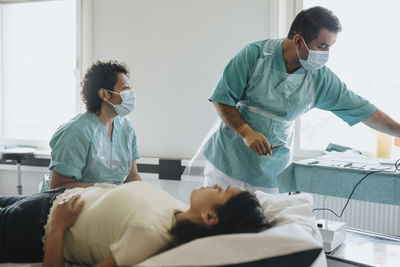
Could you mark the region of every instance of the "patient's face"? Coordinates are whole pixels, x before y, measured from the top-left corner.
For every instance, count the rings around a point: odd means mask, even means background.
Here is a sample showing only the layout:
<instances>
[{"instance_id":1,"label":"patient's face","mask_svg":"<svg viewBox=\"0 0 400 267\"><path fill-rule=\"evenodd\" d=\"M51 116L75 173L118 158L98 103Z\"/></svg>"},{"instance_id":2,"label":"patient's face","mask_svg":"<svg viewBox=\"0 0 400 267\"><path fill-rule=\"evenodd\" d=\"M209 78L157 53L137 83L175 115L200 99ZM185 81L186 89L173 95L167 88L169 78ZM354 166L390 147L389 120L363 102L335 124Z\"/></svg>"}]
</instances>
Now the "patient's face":
<instances>
[{"instance_id":1,"label":"patient's face","mask_svg":"<svg viewBox=\"0 0 400 267\"><path fill-rule=\"evenodd\" d=\"M216 205L222 205L226 203L231 197L241 192L243 190L237 187L228 187L225 189L221 188L220 186L215 184L214 186L210 187L203 187L197 190L193 190L190 198L190 203L191 209L200 210L209 208L213 208Z\"/></svg>"}]
</instances>

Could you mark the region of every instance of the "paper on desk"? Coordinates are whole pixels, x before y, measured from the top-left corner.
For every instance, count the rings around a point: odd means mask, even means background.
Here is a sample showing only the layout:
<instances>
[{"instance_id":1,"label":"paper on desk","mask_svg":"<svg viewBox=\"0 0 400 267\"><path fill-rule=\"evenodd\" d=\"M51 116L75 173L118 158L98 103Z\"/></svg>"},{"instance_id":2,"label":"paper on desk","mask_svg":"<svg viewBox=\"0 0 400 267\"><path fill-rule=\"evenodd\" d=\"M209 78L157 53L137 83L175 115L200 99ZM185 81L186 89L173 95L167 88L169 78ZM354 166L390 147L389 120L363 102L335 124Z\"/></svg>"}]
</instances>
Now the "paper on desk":
<instances>
[{"instance_id":1,"label":"paper on desk","mask_svg":"<svg viewBox=\"0 0 400 267\"><path fill-rule=\"evenodd\" d=\"M346 168L359 169L371 171L378 170L390 172L395 171L394 162L385 161L383 164L380 159L374 158L369 158L355 150L348 150L343 152L331 151L325 151L323 155L315 158L304 160L298 163L304 164L333 167Z\"/></svg>"},{"instance_id":2,"label":"paper on desk","mask_svg":"<svg viewBox=\"0 0 400 267\"><path fill-rule=\"evenodd\" d=\"M379 164L378 160L373 158L369 158L364 155L357 152L350 150L348 150L344 152L335 152L337 151L327 152L325 151L323 156L317 157L322 160L322 159L326 160L351 163L356 163L370 165Z\"/></svg>"}]
</instances>

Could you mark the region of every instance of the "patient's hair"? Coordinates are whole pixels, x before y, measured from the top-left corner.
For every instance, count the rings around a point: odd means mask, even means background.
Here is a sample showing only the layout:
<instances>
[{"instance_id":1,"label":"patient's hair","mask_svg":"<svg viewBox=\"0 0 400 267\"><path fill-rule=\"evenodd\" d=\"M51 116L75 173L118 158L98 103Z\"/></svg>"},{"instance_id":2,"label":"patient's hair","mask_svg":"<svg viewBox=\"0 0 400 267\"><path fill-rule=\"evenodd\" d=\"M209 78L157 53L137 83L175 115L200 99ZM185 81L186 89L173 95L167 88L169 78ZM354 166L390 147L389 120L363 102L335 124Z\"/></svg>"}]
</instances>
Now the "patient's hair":
<instances>
[{"instance_id":1,"label":"patient's hair","mask_svg":"<svg viewBox=\"0 0 400 267\"><path fill-rule=\"evenodd\" d=\"M128 76L129 76L129 71L127 67L123 64L116 61L111 61L105 62L97 61L88 69L81 83L82 89L81 93L82 99L86 106L87 110L94 113L98 113L100 111L103 100L98 96L98 91L102 88L112 91L114 90L114 87L117 82L117 77L120 72Z\"/></svg>"},{"instance_id":2,"label":"patient's hair","mask_svg":"<svg viewBox=\"0 0 400 267\"><path fill-rule=\"evenodd\" d=\"M215 235L239 233L255 233L270 228L271 226L264 214L263 210L255 196L249 192L243 191L238 194L231 197L224 205L214 206L219 220L217 224L209 226L200 225L187 220L177 224L170 230L170 234L174 237L170 244L170 248L172 248L195 239Z\"/></svg>"},{"instance_id":3,"label":"patient's hair","mask_svg":"<svg viewBox=\"0 0 400 267\"><path fill-rule=\"evenodd\" d=\"M295 34L300 34L304 40L307 44L314 40L318 38L320 30L324 28L331 32L336 33L340 32L342 29L341 23L335 14L330 10L320 6L316 6L308 9L302 10L295 18L292 24L287 37L289 39L293 39Z\"/></svg>"}]
</instances>

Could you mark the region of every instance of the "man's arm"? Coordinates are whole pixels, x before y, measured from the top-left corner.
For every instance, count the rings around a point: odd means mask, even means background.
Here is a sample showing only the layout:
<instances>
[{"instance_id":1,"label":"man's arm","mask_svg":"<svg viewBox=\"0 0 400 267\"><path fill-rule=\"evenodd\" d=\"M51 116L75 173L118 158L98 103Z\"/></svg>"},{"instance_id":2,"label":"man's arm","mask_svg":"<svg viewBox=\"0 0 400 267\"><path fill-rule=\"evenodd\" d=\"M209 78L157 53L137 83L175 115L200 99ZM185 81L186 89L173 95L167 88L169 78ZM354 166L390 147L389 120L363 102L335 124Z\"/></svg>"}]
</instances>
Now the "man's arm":
<instances>
[{"instance_id":1,"label":"man's arm","mask_svg":"<svg viewBox=\"0 0 400 267\"><path fill-rule=\"evenodd\" d=\"M381 110L377 109L370 117L363 121L364 124L371 128L376 130L396 137L400 137L400 124L393 120L393 119L383 112Z\"/></svg>"},{"instance_id":2,"label":"man's arm","mask_svg":"<svg viewBox=\"0 0 400 267\"><path fill-rule=\"evenodd\" d=\"M133 181L140 181L142 180L139 174L137 167L136 160L134 160L131 165L131 168L130 172L126 178L124 182L125 183L127 183Z\"/></svg>"},{"instance_id":3,"label":"man's arm","mask_svg":"<svg viewBox=\"0 0 400 267\"><path fill-rule=\"evenodd\" d=\"M243 139L244 143L258 155L272 154L271 146L265 137L265 136L258 132L252 130L250 126L245 122L238 111L236 107L228 105L223 104L213 101L213 103L219 115L225 123L230 128Z\"/></svg>"},{"instance_id":4,"label":"man's arm","mask_svg":"<svg viewBox=\"0 0 400 267\"><path fill-rule=\"evenodd\" d=\"M79 187L89 187L94 185L92 184L82 183L76 182L78 181L74 178L65 176L61 174L54 170L52 170L52 175L50 179L50 189L53 189L61 187L67 188L72 187L70 188Z\"/></svg>"},{"instance_id":5,"label":"man's arm","mask_svg":"<svg viewBox=\"0 0 400 267\"><path fill-rule=\"evenodd\" d=\"M219 115L228 127L232 129L235 133L239 135L239 128L246 124L246 123L241 116L236 107L228 105L222 104L214 101L212 102L216 109Z\"/></svg>"}]
</instances>

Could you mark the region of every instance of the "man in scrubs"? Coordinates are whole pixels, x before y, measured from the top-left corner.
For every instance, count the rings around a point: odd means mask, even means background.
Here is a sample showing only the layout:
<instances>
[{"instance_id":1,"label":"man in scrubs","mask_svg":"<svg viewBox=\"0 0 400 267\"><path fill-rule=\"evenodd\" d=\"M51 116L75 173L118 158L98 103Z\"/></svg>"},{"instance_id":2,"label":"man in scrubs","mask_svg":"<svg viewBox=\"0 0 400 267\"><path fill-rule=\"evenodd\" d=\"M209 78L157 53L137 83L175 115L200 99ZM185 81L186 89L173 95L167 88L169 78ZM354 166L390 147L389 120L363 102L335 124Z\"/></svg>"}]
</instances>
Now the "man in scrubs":
<instances>
[{"instance_id":1,"label":"man in scrubs","mask_svg":"<svg viewBox=\"0 0 400 267\"><path fill-rule=\"evenodd\" d=\"M140 158L135 131L132 123L126 117L134 108L136 101L135 91L131 88L129 78L129 70L125 65L114 61L105 62L97 61L88 70L82 82L82 99L88 111L79 114L66 123L60 126L54 134L50 142L51 152L51 160L49 168L49 173L44 176L41 188L42 192L51 189L62 187L89 187L96 183L119 184L141 179L137 169L136 160Z\"/></svg>"},{"instance_id":2,"label":"man in scrubs","mask_svg":"<svg viewBox=\"0 0 400 267\"><path fill-rule=\"evenodd\" d=\"M298 117L313 108L317 108L331 111L351 126L361 122L374 129L400 138L400 125L369 102L348 89L332 71L324 65L328 59L330 47L335 43L338 34L341 30L341 25L337 17L329 10L322 7L314 7L300 12L292 23L288 36L284 39L269 39L249 44L229 61L214 92L210 98L222 119L216 130L205 143L203 153L209 162L205 168L205 179L204 184L208 186L216 183L222 186L230 185L239 186L251 191L259 190L272 193L277 193L276 177L290 164L294 121Z\"/></svg>"}]
</instances>

